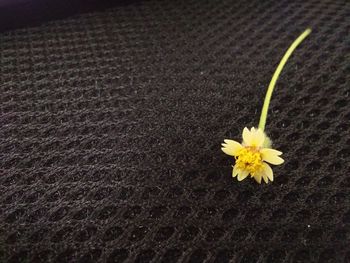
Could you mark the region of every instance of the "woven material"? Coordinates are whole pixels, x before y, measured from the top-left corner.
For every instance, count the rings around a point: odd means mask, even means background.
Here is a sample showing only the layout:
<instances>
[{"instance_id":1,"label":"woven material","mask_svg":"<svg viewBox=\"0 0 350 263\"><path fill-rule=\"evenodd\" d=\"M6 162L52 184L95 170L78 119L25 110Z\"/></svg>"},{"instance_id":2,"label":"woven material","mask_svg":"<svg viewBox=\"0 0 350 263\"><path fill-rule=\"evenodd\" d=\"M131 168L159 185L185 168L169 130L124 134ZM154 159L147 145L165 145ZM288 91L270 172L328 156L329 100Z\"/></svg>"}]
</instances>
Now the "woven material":
<instances>
[{"instance_id":1,"label":"woven material","mask_svg":"<svg viewBox=\"0 0 350 263\"><path fill-rule=\"evenodd\" d=\"M215 1L141 1L46 23L40 26L5 32L0 35L0 257L3 262L305 262L350 262L350 124L350 58L350 5L348 1ZM274 169L276 181L267 185L259 185L250 179L240 182L231 178L232 159L220 152L220 143L227 138L239 140L244 127L256 126L268 83L279 61L290 44L309 25L314 31L298 48L285 67L274 93L266 128L276 147L284 152L285 164Z\"/></svg>"}]
</instances>

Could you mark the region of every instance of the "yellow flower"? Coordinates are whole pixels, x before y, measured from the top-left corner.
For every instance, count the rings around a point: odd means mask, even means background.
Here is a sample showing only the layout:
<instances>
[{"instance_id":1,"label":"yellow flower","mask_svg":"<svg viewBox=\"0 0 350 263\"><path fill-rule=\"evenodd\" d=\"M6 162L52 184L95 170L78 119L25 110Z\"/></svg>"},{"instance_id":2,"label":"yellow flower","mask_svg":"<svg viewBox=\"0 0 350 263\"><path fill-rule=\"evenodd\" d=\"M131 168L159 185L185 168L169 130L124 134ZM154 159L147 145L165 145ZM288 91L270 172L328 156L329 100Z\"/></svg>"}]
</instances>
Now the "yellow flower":
<instances>
[{"instance_id":1,"label":"yellow flower","mask_svg":"<svg viewBox=\"0 0 350 263\"><path fill-rule=\"evenodd\" d=\"M242 144L232 140L224 140L223 146L222 150L227 154L235 157L236 161L235 166L234 164L232 176L237 177L238 181L242 181L250 174L260 185L262 178L267 184L269 180L273 182L273 172L269 164L278 165L283 163L284 161L280 156L282 152L272 149L271 148L271 142L264 132L270 102L272 94L279 76L288 59L299 44L311 33L311 29L307 28L291 45L286 52L273 75L267 90L259 122L258 129L253 128L249 129L244 127L243 134L243 140Z\"/></svg>"},{"instance_id":2,"label":"yellow flower","mask_svg":"<svg viewBox=\"0 0 350 263\"><path fill-rule=\"evenodd\" d=\"M273 182L273 172L269 164L278 165L282 164L284 161L280 156L282 152L269 148L271 143L270 140L261 129L255 129L254 127L250 129L244 128L242 136L243 140L242 144L235 141L226 139L222 145L222 151L228 155L235 156L236 162L233 168L232 176L237 177L238 181L242 181L250 174L260 185L262 178L267 184L269 180Z\"/></svg>"}]
</instances>

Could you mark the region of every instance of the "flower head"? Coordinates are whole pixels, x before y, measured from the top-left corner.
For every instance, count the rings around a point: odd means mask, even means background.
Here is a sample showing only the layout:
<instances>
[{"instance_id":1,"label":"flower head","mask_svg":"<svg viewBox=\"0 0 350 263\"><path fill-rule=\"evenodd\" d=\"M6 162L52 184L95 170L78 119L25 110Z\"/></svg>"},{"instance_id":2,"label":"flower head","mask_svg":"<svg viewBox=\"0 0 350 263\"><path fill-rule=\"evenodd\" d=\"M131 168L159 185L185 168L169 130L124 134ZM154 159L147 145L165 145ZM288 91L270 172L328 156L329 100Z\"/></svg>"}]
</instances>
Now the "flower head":
<instances>
[{"instance_id":1,"label":"flower head","mask_svg":"<svg viewBox=\"0 0 350 263\"><path fill-rule=\"evenodd\" d=\"M240 182L250 174L260 185L262 178L267 184L269 180L273 182L273 172L269 164L278 165L283 163L285 161L280 156L282 152L269 148L271 147L271 141L261 129L255 129L254 127L250 129L244 128L242 136L243 140L242 144L235 141L226 139L222 145L222 151L228 155L235 156L236 162L233 168L232 176L237 178Z\"/></svg>"}]
</instances>

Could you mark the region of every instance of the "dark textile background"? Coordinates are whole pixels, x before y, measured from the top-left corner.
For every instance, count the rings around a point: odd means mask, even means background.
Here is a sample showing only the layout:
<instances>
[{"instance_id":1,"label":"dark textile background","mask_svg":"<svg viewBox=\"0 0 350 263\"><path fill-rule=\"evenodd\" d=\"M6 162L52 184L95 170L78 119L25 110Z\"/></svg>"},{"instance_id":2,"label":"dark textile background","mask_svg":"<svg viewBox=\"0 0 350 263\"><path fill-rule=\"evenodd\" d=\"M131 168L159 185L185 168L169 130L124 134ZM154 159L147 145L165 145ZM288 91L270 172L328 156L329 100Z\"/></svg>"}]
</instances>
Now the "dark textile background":
<instances>
[{"instance_id":1,"label":"dark textile background","mask_svg":"<svg viewBox=\"0 0 350 263\"><path fill-rule=\"evenodd\" d=\"M113 5L106 9L91 10L30 26L4 31L0 35L0 259L4 262L290 262L350 262L350 107L350 5L348 1L259 1L212 0L208 1L155 1L151 0ZM289 45L309 25L314 31L298 48L285 67L272 99L267 128L276 148L284 152L285 164L274 168L275 182L259 185L250 179L240 182L231 178L232 159L221 152L220 145L224 138L240 140L243 127L257 125L266 88L277 65Z\"/></svg>"}]
</instances>

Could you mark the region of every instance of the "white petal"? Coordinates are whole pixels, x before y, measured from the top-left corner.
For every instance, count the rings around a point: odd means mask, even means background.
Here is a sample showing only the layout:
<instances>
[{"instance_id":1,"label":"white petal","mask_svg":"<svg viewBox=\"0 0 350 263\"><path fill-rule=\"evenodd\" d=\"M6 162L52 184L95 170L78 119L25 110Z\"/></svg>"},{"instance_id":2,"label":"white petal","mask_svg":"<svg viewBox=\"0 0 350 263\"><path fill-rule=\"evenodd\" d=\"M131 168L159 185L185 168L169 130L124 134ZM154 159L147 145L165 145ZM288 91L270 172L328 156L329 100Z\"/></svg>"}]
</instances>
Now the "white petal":
<instances>
[{"instance_id":1,"label":"white petal","mask_svg":"<svg viewBox=\"0 0 350 263\"><path fill-rule=\"evenodd\" d=\"M223 146L222 151L226 153L227 155L236 156L238 155L239 150L240 150L244 147L241 144L233 140L228 140L226 139L222 145Z\"/></svg>"},{"instance_id":2,"label":"white petal","mask_svg":"<svg viewBox=\"0 0 350 263\"><path fill-rule=\"evenodd\" d=\"M283 163L285 161L280 157L278 156L282 154L282 152L273 149L265 148L263 149L261 149L260 152L263 160L267 162L275 165L279 165Z\"/></svg>"},{"instance_id":3,"label":"white petal","mask_svg":"<svg viewBox=\"0 0 350 263\"><path fill-rule=\"evenodd\" d=\"M254 175L254 178L256 181L257 182L260 184L261 184L262 176L262 174L260 173L258 173Z\"/></svg>"},{"instance_id":4,"label":"white petal","mask_svg":"<svg viewBox=\"0 0 350 263\"><path fill-rule=\"evenodd\" d=\"M247 127L246 126L243 130L242 136L243 140L243 144L246 145L248 145L248 147L251 143L251 133Z\"/></svg>"},{"instance_id":5,"label":"white petal","mask_svg":"<svg viewBox=\"0 0 350 263\"><path fill-rule=\"evenodd\" d=\"M265 134L265 138L264 142L262 146L264 148L271 148L272 144L272 142L270 138Z\"/></svg>"},{"instance_id":6,"label":"white petal","mask_svg":"<svg viewBox=\"0 0 350 263\"><path fill-rule=\"evenodd\" d=\"M238 176L238 181L241 181L245 179L249 174L249 172L247 171L239 171Z\"/></svg>"},{"instance_id":7,"label":"white petal","mask_svg":"<svg viewBox=\"0 0 350 263\"><path fill-rule=\"evenodd\" d=\"M265 174L261 176L264 178L262 179L266 182L264 183L268 183L268 178Z\"/></svg>"},{"instance_id":8,"label":"white petal","mask_svg":"<svg viewBox=\"0 0 350 263\"><path fill-rule=\"evenodd\" d=\"M247 146L259 147L263 147L262 146L265 140L266 135L265 134L261 129L255 129L253 126L249 132L248 128L244 128L243 133L243 144Z\"/></svg>"},{"instance_id":9,"label":"white petal","mask_svg":"<svg viewBox=\"0 0 350 263\"><path fill-rule=\"evenodd\" d=\"M268 148L265 148L261 149L261 151L265 151L265 150L278 156L284 154L282 152L274 149Z\"/></svg>"},{"instance_id":10,"label":"white petal","mask_svg":"<svg viewBox=\"0 0 350 263\"><path fill-rule=\"evenodd\" d=\"M251 146L258 147L262 147L263 144L265 140L265 136L266 137L264 133L261 129L258 129L252 128L251 136L252 136L251 142Z\"/></svg>"},{"instance_id":11,"label":"white petal","mask_svg":"<svg viewBox=\"0 0 350 263\"><path fill-rule=\"evenodd\" d=\"M274 180L273 176L273 172L271 168L267 163L263 163L263 172L265 176L267 176L270 181L273 181Z\"/></svg>"},{"instance_id":12,"label":"white petal","mask_svg":"<svg viewBox=\"0 0 350 263\"><path fill-rule=\"evenodd\" d=\"M232 177L236 177L238 175L239 171L239 170L235 168L235 167L234 165L232 173Z\"/></svg>"}]
</instances>

